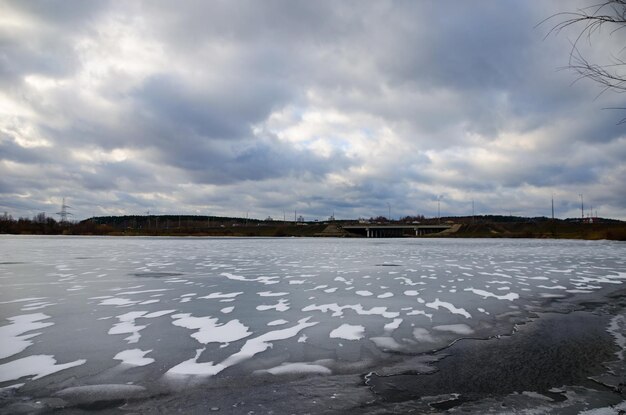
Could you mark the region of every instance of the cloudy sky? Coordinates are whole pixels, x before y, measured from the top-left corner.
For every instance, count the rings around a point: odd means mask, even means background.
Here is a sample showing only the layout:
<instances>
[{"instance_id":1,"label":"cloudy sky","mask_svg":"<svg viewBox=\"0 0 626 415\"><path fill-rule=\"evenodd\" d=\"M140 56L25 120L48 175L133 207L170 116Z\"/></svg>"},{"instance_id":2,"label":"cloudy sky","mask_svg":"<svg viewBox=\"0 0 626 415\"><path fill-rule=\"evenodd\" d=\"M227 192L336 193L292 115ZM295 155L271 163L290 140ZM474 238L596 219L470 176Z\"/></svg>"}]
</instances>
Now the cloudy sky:
<instances>
[{"instance_id":1,"label":"cloudy sky","mask_svg":"<svg viewBox=\"0 0 626 415\"><path fill-rule=\"evenodd\" d=\"M617 125L624 113L606 108L623 106L623 95L604 93L590 81L575 82L576 74L564 70L577 29L546 36L552 24L535 25L552 14L585 6L586 2L538 1L224 1L0 1L0 210L18 217L43 212L53 216L65 196L75 218L123 214L202 214L281 218L296 211L307 219L324 219L333 213L339 218L410 215L436 216L438 198L442 215L471 215L473 199L476 214L549 215L552 195L558 217L580 217L580 197L601 216L626 219L626 125ZM606 31L580 46L587 56L600 62L622 51L626 33Z\"/></svg>"}]
</instances>

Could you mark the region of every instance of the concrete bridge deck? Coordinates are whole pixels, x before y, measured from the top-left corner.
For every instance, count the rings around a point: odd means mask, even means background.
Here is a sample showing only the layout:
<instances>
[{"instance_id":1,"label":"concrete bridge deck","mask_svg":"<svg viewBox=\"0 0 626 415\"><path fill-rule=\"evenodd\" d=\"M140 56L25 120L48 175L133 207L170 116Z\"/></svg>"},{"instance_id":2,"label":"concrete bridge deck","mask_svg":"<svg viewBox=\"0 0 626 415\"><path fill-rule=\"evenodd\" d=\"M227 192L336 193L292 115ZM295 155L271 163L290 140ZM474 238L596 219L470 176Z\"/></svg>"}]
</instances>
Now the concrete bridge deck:
<instances>
[{"instance_id":1,"label":"concrete bridge deck","mask_svg":"<svg viewBox=\"0 0 626 415\"><path fill-rule=\"evenodd\" d=\"M369 238L384 238L410 236L419 236L441 232L452 229L455 225L380 225L362 224L364 225L346 225L341 228L349 232L363 235Z\"/></svg>"}]
</instances>

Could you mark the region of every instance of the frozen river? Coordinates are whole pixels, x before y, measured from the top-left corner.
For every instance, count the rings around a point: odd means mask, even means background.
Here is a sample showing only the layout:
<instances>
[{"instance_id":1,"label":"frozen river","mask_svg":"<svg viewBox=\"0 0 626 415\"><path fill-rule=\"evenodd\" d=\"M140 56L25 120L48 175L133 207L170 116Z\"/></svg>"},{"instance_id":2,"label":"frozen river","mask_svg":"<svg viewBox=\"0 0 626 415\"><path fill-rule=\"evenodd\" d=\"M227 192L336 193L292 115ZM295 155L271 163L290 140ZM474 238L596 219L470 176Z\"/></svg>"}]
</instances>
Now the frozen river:
<instances>
[{"instance_id":1,"label":"frozen river","mask_svg":"<svg viewBox=\"0 0 626 415\"><path fill-rule=\"evenodd\" d=\"M36 237L2 235L0 241L0 406L5 413L56 408L79 411L99 400L114 409L129 399L149 413L148 398L184 396L193 388L207 387L217 394L236 383L251 385L295 380L319 383L338 378L336 385L362 374L424 369L427 374L429 363L413 360L425 352L442 349L461 338L485 339L511 333L516 324L524 323L544 312L570 313L621 289L626 281L626 244L606 241L422 239L186 238ZM610 354L620 360L625 318L619 309L604 310L603 330L612 341ZM242 413L255 412L242 399L234 403L217 396L213 404L204 397L201 403L209 409ZM355 392L343 404L363 405L376 397L366 384L352 386ZM342 390L326 393L329 400Z\"/></svg>"}]
</instances>

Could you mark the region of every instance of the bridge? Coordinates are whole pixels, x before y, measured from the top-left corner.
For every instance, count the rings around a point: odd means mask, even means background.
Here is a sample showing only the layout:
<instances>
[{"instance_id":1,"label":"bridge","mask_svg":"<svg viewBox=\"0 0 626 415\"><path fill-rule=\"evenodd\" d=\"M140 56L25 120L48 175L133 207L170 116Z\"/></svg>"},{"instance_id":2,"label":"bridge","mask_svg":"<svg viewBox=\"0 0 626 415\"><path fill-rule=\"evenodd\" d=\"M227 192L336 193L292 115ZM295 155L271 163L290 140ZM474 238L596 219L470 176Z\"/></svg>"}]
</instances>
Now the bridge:
<instances>
[{"instance_id":1,"label":"bridge","mask_svg":"<svg viewBox=\"0 0 626 415\"><path fill-rule=\"evenodd\" d=\"M447 224L443 225L375 225L366 224L362 225L351 225L343 226L342 229L349 232L365 236L368 238L387 238L409 236L424 236L422 235L437 233L449 230L454 231L458 229L459 225L451 225Z\"/></svg>"}]
</instances>

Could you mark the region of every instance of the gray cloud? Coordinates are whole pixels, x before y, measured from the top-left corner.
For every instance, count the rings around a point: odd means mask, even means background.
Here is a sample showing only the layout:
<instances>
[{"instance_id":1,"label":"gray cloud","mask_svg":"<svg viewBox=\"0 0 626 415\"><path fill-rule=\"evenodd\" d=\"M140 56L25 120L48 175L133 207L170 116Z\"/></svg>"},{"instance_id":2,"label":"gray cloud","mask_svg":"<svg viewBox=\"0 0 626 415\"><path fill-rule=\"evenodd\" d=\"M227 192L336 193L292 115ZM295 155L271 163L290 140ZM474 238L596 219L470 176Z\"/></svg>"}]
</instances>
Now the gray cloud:
<instances>
[{"instance_id":1,"label":"gray cloud","mask_svg":"<svg viewBox=\"0 0 626 415\"><path fill-rule=\"evenodd\" d=\"M626 149L621 113L603 108L621 106L619 96L599 93L597 87L557 68L566 66L575 30L544 38L550 26L535 24L554 13L586 4L490 2L456 4L454 8L435 2L310 2L276 1L263 2L185 2L183 6L169 2L5 2L0 8L4 19L0 34L0 209L16 215L57 211L62 197L68 197L77 217L141 212L234 214L277 217L295 209L310 218L385 215L390 204L394 216L419 213L434 215L439 196L443 214L467 214L473 198L480 213L547 214L546 206L553 192L558 195L559 216L577 215L578 193L586 194L602 215L625 218L626 199L623 178ZM584 49L595 56L624 43L619 34Z\"/></svg>"}]
</instances>

